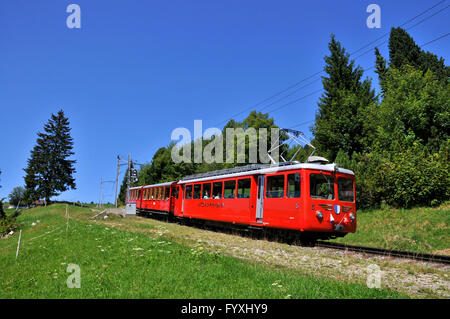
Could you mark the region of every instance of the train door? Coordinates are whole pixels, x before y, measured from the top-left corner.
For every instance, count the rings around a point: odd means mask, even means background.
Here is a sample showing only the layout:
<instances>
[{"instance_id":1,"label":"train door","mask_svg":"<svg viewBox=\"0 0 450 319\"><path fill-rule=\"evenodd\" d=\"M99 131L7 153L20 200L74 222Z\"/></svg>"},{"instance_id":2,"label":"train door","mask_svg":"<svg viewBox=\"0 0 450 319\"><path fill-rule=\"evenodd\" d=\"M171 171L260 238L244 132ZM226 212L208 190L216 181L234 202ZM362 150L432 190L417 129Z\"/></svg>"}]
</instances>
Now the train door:
<instances>
[{"instance_id":1,"label":"train door","mask_svg":"<svg viewBox=\"0 0 450 319\"><path fill-rule=\"evenodd\" d=\"M173 186L173 184L170 188L170 197L169 212L174 212L175 207L175 203L176 199L178 196L177 192L178 192L177 186Z\"/></svg>"},{"instance_id":2,"label":"train door","mask_svg":"<svg viewBox=\"0 0 450 319\"><path fill-rule=\"evenodd\" d=\"M184 184L182 185L181 185L179 189L181 192L179 193L179 197L181 201L181 207L180 216L183 216L184 214L185 195L185 193L186 185Z\"/></svg>"},{"instance_id":3,"label":"train door","mask_svg":"<svg viewBox=\"0 0 450 319\"><path fill-rule=\"evenodd\" d=\"M183 189L181 185L176 185L174 188L174 199L173 197L174 205L174 215L177 216L182 216L182 202L184 199L184 197L182 189Z\"/></svg>"},{"instance_id":4,"label":"train door","mask_svg":"<svg viewBox=\"0 0 450 319\"><path fill-rule=\"evenodd\" d=\"M262 223L263 219L264 203L265 181L265 175L259 175L258 177L257 184L258 190L257 188L256 208L256 222L258 222Z\"/></svg>"}]
</instances>

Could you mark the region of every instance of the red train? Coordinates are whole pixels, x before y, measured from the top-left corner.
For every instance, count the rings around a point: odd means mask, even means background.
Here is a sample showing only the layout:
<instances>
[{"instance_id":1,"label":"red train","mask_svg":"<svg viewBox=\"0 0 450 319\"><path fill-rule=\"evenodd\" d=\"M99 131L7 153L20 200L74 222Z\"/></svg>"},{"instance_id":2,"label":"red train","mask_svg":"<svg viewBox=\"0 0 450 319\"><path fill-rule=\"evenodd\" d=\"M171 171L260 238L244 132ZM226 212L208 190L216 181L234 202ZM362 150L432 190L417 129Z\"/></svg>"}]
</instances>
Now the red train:
<instances>
[{"instance_id":1,"label":"red train","mask_svg":"<svg viewBox=\"0 0 450 319\"><path fill-rule=\"evenodd\" d=\"M302 238L313 240L341 237L348 233L356 231L356 212L354 172L344 169L316 158L305 163L293 162L283 163L278 166L257 164L188 176L178 181L130 188L128 203L136 203L137 213L162 214L179 219L219 223L225 226L229 225L261 229L295 234Z\"/></svg>"}]
</instances>

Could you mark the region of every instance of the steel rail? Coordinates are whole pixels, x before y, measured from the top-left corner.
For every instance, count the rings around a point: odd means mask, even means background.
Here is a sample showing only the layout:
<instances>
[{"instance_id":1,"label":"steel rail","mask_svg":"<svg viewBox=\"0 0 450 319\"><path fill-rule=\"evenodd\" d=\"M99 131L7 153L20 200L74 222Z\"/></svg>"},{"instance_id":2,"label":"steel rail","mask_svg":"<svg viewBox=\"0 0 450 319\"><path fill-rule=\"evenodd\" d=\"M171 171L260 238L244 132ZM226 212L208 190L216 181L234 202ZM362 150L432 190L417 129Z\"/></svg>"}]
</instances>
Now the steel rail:
<instances>
[{"instance_id":1,"label":"steel rail","mask_svg":"<svg viewBox=\"0 0 450 319\"><path fill-rule=\"evenodd\" d=\"M370 254L387 256L394 257L404 258L423 261L441 263L446 264L450 264L450 256L441 255L416 252L387 249L372 247L368 247L352 245L330 242L321 241L317 241L315 246L326 248L336 249L350 251L366 253Z\"/></svg>"}]
</instances>

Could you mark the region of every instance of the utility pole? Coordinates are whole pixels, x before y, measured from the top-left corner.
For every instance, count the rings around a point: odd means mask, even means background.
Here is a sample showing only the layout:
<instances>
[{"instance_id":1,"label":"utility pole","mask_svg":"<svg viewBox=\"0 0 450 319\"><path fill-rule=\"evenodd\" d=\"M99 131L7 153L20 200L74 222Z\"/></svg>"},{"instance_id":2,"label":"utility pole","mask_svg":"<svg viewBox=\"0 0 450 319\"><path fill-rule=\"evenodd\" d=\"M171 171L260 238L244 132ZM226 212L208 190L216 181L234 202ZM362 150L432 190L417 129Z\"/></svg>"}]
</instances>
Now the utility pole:
<instances>
[{"instance_id":1,"label":"utility pole","mask_svg":"<svg viewBox=\"0 0 450 319\"><path fill-rule=\"evenodd\" d=\"M129 197L129 190L131 182L131 154L129 154L128 157L128 163L127 180L127 184L126 201L127 201Z\"/></svg>"},{"instance_id":2,"label":"utility pole","mask_svg":"<svg viewBox=\"0 0 450 319\"><path fill-rule=\"evenodd\" d=\"M114 183L114 181L106 180L108 181L103 180L103 177L101 177L100 188L99 202L98 207L102 207L102 202L103 194L102 187L104 183Z\"/></svg>"},{"instance_id":3,"label":"utility pole","mask_svg":"<svg viewBox=\"0 0 450 319\"><path fill-rule=\"evenodd\" d=\"M116 184L115 195L115 206L117 209L118 205L118 185L119 181L120 167L120 155L118 155L117 158L118 159L117 166Z\"/></svg>"},{"instance_id":4,"label":"utility pole","mask_svg":"<svg viewBox=\"0 0 450 319\"><path fill-rule=\"evenodd\" d=\"M102 197L102 190L103 178L101 177L100 189L99 202L98 207L101 207Z\"/></svg>"}]
</instances>

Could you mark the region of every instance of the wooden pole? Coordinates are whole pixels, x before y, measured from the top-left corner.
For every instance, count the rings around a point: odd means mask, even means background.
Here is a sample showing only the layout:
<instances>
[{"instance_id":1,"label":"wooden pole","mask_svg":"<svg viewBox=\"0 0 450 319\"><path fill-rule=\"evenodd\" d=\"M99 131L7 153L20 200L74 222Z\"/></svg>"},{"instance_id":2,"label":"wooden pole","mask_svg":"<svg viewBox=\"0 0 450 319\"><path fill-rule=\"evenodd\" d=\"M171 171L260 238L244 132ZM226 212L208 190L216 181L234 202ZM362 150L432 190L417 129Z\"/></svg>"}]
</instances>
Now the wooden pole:
<instances>
[{"instance_id":1,"label":"wooden pole","mask_svg":"<svg viewBox=\"0 0 450 319\"><path fill-rule=\"evenodd\" d=\"M66 203L66 235L67 235L69 224L69 215L68 206Z\"/></svg>"},{"instance_id":2,"label":"wooden pole","mask_svg":"<svg viewBox=\"0 0 450 319\"><path fill-rule=\"evenodd\" d=\"M16 260L17 260L19 252L20 245L21 239L21 235L22 231L21 229L19 233L19 237L18 244L16 254Z\"/></svg>"}]
</instances>

